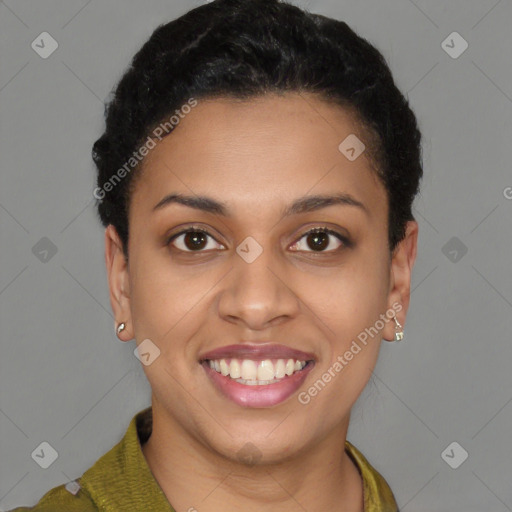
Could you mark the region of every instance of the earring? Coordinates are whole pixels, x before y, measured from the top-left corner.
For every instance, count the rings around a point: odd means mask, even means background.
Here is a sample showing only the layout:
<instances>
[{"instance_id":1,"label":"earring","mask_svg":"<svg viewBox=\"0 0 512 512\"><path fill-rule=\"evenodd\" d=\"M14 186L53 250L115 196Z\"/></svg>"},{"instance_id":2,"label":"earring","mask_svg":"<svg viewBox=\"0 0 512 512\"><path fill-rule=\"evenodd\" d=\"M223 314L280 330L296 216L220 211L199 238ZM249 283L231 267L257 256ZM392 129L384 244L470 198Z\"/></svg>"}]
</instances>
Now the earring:
<instances>
[{"instance_id":1,"label":"earring","mask_svg":"<svg viewBox=\"0 0 512 512\"><path fill-rule=\"evenodd\" d=\"M394 316L395 326L395 330L394 341L399 341L403 340L404 334L403 329L402 331L402 326L398 321L396 317L397 316Z\"/></svg>"},{"instance_id":2,"label":"earring","mask_svg":"<svg viewBox=\"0 0 512 512\"><path fill-rule=\"evenodd\" d=\"M116 329L116 333L119 334L125 329L126 325L124 322L118 325Z\"/></svg>"}]
</instances>

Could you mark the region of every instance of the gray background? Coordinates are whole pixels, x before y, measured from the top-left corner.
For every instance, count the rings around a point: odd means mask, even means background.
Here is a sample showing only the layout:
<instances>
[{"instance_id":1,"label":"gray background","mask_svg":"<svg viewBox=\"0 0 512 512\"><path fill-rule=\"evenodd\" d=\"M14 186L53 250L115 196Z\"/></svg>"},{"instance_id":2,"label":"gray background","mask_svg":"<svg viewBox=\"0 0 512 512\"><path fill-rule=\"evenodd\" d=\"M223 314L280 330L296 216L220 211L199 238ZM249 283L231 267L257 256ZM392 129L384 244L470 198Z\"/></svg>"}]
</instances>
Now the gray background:
<instances>
[{"instance_id":1,"label":"gray background","mask_svg":"<svg viewBox=\"0 0 512 512\"><path fill-rule=\"evenodd\" d=\"M384 342L374 376L355 407L348 437L388 480L402 511L512 511L512 371L512 281L510 268L512 240L512 174L510 161L512 97L512 2L508 0L385 0L297 0L309 10L342 19L381 50L418 117L424 137L424 181L414 209L420 225L419 254L414 271L412 301L402 344ZM1 347L0 358L0 508L34 504L48 489L78 477L121 438L133 414L150 404L150 389L138 360L133 355L135 343L120 343L114 334L103 257L103 234L92 203L94 173L90 146L103 130L103 102L135 52L157 26L199 4L193 1L8 0L0 3L0 104L1 156L0 219L2 258L0 268ZM48 469L39 468L30 455L43 440L51 444L60 455ZM30 46L43 30L49 32L60 46L48 59L41 58ZM449 466L440 454L455 440L470 454L457 470ZM456 60L442 48L442 42L456 30L470 45ZM58 252L44 255L37 244L45 236L54 243ZM462 450L457 447L449 456L456 461Z\"/></svg>"}]
</instances>

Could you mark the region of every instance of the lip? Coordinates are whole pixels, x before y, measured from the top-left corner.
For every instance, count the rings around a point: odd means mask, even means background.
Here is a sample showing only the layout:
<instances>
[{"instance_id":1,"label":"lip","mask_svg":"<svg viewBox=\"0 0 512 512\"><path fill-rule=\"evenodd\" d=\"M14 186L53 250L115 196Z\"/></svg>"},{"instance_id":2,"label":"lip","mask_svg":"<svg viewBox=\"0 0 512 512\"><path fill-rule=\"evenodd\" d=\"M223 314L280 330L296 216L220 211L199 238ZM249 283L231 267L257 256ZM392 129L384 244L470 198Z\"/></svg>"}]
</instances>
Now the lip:
<instances>
[{"instance_id":1,"label":"lip","mask_svg":"<svg viewBox=\"0 0 512 512\"><path fill-rule=\"evenodd\" d=\"M290 376L285 376L283 379L276 383L264 385L247 385L239 383L227 376L225 376L210 368L206 358L200 363L207 375L219 392L239 406L251 408L262 408L271 407L283 402L296 392L303 383L309 373L315 365L315 362L310 360L306 366L301 370L294 373Z\"/></svg>"},{"instance_id":2,"label":"lip","mask_svg":"<svg viewBox=\"0 0 512 512\"><path fill-rule=\"evenodd\" d=\"M315 361L315 357L313 354L298 350L281 344L269 343L260 343L256 344L251 344L247 343L228 345L203 353L199 358L200 364L206 360L213 360L225 358L250 359L256 360L273 359L295 359L301 361Z\"/></svg>"}]
</instances>

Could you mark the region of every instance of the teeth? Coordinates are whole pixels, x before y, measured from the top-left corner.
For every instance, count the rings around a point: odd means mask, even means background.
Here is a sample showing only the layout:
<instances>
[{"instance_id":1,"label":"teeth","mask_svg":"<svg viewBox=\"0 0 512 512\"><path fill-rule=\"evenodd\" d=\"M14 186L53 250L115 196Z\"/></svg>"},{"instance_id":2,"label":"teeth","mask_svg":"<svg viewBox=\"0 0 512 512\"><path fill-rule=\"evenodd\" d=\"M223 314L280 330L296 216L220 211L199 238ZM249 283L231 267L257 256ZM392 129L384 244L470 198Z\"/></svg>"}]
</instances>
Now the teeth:
<instances>
[{"instance_id":1,"label":"teeth","mask_svg":"<svg viewBox=\"0 0 512 512\"><path fill-rule=\"evenodd\" d=\"M241 370L241 377L245 380L256 380L257 374L257 369L256 362L252 360L247 360L247 359L242 361Z\"/></svg>"},{"instance_id":2,"label":"teeth","mask_svg":"<svg viewBox=\"0 0 512 512\"><path fill-rule=\"evenodd\" d=\"M246 385L265 385L277 382L285 377L303 369L306 365L306 361L302 361L291 359L284 359L256 361L249 359L240 360L236 359L221 359L219 360L209 360L208 363L210 367L224 376L228 376L236 381Z\"/></svg>"},{"instance_id":3,"label":"teeth","mask_svg":"<svg viewBox=\"0 0 512 512\"><path fill-rule=\"evenodd\" d=\"M264 385L271 384L279 382L279 379L275 379L266 381L262 380L246 380L239 378L241 379L235 379L237 383L238 382L242 384L249 385Z\"/></svg>"},{"instance_id":4,"label":"teeth","mask_svg":"<svg viewBox=\"0 0 512 512\"><path fill-rule=\"evenodd\" d=\"M258 381L264 381L273 380L275 375L274 366L271 360L265 360L260 362L257 369L257 375Z\"/></svg>"},{"instance_id":5,"label":"teeth","mask_svg":"<svg viewBox=\"0 0 512 512\"><path fill-rule=\"evenodd\" d=\"M283 359L279 359L276 364L275 367L275 376L278 380L279 379L283 378L285 375L285 363Z\"/></svg>"},{"instance_id":6,"label":"teeth","mask_svg":"<svg viewBox=\"0 0 512 512\"><path fill-rule=\"evenodd\" d=\"M229 370L229 374L231 378L236 379L241 377L241 370L239 361L235 359L234 359L230 361Z\"/></svg>"},{"instance_id":7,"label":"teeth","mask_svg":"<svg viewBox=\"0 0 512 512\"><path fill-rule=\"evenodd\" d=\"M225 376L227 376L229 373L229 368L225 360L223 358L220 362L220 366L221 374Z\"/></svg>"}]
</instances>

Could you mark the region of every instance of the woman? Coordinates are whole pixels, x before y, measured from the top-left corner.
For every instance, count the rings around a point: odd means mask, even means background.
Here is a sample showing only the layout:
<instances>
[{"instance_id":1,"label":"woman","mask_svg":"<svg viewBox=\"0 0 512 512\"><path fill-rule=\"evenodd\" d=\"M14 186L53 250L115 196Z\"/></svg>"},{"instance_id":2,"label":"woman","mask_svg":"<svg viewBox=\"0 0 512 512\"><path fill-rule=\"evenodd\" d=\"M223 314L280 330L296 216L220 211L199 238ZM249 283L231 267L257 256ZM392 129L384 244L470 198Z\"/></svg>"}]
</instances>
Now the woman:
<instances>
[{"instance_id":1,"label":"woman","mask_svg":"<svg viewBox=\"0 0 512 512\"><path fill-rule=\"evenodd\" d=\"M78 480L50 490L34 508L16 510L187 511L397 511L397 505L390 487L359 450L346 439L351 409L370 377L377 360L381 340L400 341L409 305L411 274L416 255L418 227L410 210L422 176L420 135L414 114L395 84L382 54L342 22L308 13L278 0L216 0L156 29L118 85L106 113L106 130L92 150L99 175L94 193L105 232L105 257L116 332L121 341L137 340L137 353L152 388L152 406L133 417L124 438Z\"/></svg>"}]
</instances>

